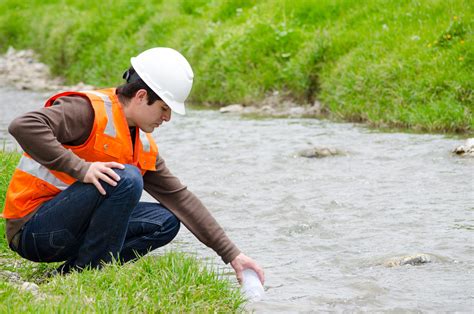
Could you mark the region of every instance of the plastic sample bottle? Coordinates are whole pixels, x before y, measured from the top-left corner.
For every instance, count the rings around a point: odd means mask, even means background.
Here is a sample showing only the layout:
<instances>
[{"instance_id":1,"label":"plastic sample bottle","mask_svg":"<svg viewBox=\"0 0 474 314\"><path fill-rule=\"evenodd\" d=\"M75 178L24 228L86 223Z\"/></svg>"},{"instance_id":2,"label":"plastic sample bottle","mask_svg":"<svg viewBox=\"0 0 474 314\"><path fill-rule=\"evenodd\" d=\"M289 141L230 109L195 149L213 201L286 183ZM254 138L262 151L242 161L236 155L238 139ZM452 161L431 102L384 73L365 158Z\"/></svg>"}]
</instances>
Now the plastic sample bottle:
<instances>
[{"instance_id":1,"label":"plastic sample bottle","mask_svg":"<svg viewBox=\"0 0 474 314\"><path fill-rule=\"evenodd\" d=\"M257 274L254 270L250 269L244 269L243 272L242 291L246 298L251 301L259 301L264 297L265 293L264 289L261 283Z\"/></svg>"}]
</instances>

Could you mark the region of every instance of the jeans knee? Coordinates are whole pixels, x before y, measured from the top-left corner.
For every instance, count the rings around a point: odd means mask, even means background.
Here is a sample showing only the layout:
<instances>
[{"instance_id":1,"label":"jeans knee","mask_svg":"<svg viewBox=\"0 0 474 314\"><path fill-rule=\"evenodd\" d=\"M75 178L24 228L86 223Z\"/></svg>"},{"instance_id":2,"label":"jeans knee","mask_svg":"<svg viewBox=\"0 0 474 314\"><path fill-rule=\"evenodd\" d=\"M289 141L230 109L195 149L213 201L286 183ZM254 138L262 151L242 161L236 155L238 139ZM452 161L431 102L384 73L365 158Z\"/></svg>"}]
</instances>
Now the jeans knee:
<instances>
[{"instance_id":1,"label":"jeans knee","mask_svg":"<svg viewBox=\"0 0 474 314\"><path fill-rule=\"evenodd\" d=\"M181 224L178 218L173 214L172 214L168 220L167 224L169 225L170 235L170 241L176 237L180 229Z\"/></svg>"},{"instance_id":2,"label":"jeans knee","mask_svg":"<svg viewBox=\"0 0 474 314\"><path fill-rule=\"evenodd\" d=\"M170 213L169 214L169 215L163 223L161 229L157 234L160 239L161 245L164 245L172 241L177 235L180 229L181 224L179 220L174 214Z\"/></svg>"},{"instance_id":3,"label":"jeans knee","mask_svg":"<svg viewBox=\"0 0 474 314\"><path fill-rule=\"evenodd\" d=\"M129 189L135 189L139 191L143 191L143 178L140 170L136 167L135 166L126 164L124 169L120 169L116 170L117 174L121 177L119 183L125 186Z\"/></svg>"}]
</instances>

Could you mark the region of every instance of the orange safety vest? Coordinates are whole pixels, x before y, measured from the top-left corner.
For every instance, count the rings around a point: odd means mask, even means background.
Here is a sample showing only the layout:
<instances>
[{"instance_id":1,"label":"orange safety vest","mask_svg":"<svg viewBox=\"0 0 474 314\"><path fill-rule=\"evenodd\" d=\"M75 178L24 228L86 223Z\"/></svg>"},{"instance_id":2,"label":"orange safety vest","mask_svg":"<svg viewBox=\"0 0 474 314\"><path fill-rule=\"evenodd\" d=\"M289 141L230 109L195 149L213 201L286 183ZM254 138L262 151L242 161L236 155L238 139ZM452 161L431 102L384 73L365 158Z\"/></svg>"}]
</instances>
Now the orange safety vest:
<instances>
[{"instance_id":1,"label":"orange safety vest","mask_svg":"<svg viewBox=\"0 0 474 314\"><path fill-rule=\"evenodd\" d=\"M57 98L64 96L81 96L87 98L92 105L95 115L92 131L86 142L78 146L63 145L81 158L89 162L108 162L113 161L124 164L130 164L139 168L143 176L147 170L154 171L158 150L157 146L150 133L144 133L137 128L135 140L135 147L132 147L130 131L122 108L114 88L84 92L64 92L56 95L47 100L45 107L51 107ZM14 173L7 192L3 214L6 219L20 218L29 214L46 201L50 200L77 180L65 173L49 169L32 159L28 154L24 153Z\"/></svg>"}]
</instances>

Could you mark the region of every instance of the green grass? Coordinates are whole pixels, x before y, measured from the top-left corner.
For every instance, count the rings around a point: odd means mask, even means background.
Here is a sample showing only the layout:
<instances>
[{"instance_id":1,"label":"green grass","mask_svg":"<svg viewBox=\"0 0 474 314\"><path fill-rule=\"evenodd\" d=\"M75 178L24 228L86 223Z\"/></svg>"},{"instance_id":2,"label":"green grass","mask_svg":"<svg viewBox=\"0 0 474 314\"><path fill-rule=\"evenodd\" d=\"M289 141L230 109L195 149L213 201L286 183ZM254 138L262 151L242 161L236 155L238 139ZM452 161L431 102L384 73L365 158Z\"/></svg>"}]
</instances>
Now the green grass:
<instances>
[{"instance_id":1,"label":"green grass","mask_svg":"<svg viewBox=\"0 0 474 314\"><path fill-rule=\"evenodd\" d=\"M474 50L473 39L474 3L467 0L370 0L361 2L353 0L305 0L151 1L136 3L128 0L89 1L83 0L67 1L34 1L5 0L0 5L0 50L6 50L10 44L18 48L33 48L40 54L43 61L52 66L53 72L64 76L72 83L82 80L98 86L119 85L122 72L129 66L129 57L153 46L170 46L182 51L192 64L196 78L191 97L193 102L219 106L232 103L254 104L264 99L267 94L277 90L301 103L311 103L316 99L321 100L332 119L364 122L375 126L405 128L417 131L469 133L474 131L474 105L473 86Z\"/></svg>"},{"instance_id":2,"label":"green grass","mask_svg":"<svg viewBox=\"0 0 474 314\"><path fill-rule=\"evenodd\" d=\"M195 259L183 254L169 252L160 257L144 257L134 264L118 265L110 265L101 270L88 270L81 273L75 273L65 276L57 276L40 285L38 297L26 292L19 293L18 288L8 283L0 283L0 312L11 312L46 313L58 312L75 313L89 313L93 312L110 313L141 313L210 312L233 313L240 310L244 302L238 291L232 287L229 281L220 279L216 273L203 266Z\"/></svg>"},{"instance_id":3,"label":"green grass","mask_svg":"<svg viewBox=\"0 0 474 314\"><path fill-rule=\"evenodd\" d=\"M57 276L47 279L45 274L59 265L57 264L35 263L22 259L8 248L4 235L5 221L1 218L0 223L0 288L0 313L90 313L94 312L111 313L199 312L209 312L232 313L242 311L245 301L240 292L232 282L222 274L218 274L211 265L205 265L193 257L182 253L168 252L160 256L151 256L142 258L137 262L123 265L115 264L107 265L103 270L89 270L64 276ZM3 208L5 193L12 174L21 154L0 151L0 207ZM19 284L6 280L5 271L17 272L23 281L35 282L39 284L39 294L29 292L21 291Z\"/></svg>"},{"instance_id":4,"label":"green grass","mask_svg":"<svg viewBox=\"0 0 474 314\"><path fill-rule=\"evenodd\" d=\"M21 156L19 153L11 152L4 152L0 151L0 208L3 212L6 192L13 172L16 167ZM3 219L0 219L0 256L10 251L6 241L5 234L5 224Z\"/></svg>"}]
</instances>

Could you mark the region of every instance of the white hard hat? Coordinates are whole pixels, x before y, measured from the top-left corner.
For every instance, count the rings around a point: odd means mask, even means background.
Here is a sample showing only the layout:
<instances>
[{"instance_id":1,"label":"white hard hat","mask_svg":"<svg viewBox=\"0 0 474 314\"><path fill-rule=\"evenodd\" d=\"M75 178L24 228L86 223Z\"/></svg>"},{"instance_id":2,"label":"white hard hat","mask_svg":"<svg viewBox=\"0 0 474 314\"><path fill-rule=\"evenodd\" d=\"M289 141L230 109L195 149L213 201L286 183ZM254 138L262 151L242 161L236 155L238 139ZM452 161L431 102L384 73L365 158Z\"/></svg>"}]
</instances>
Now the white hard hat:
<instances>
[{"instance_id":1,"label":"white hard hat","mask_svg":"<svg viewBox=\"0 0 474 314\"><path fill-rule=\"evenodd\" d=\"M186 58L177 51L170 48L159 47L149 49L141 53L136 57L131 57L131 63L133 67L142 80L175 112L179 114L185 114L185 107L184 102L188 96L192 87L193 79L193 72L191 67Z\"/></svg>"}]
</instances>

